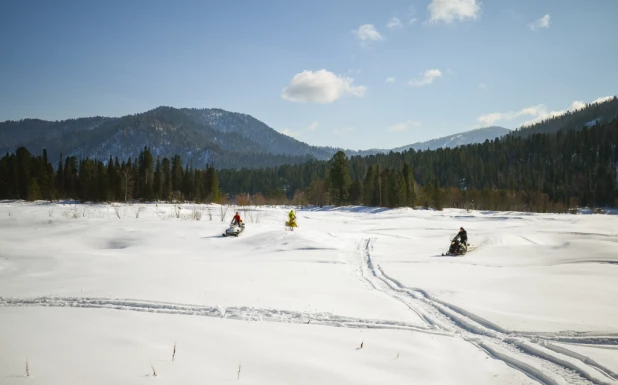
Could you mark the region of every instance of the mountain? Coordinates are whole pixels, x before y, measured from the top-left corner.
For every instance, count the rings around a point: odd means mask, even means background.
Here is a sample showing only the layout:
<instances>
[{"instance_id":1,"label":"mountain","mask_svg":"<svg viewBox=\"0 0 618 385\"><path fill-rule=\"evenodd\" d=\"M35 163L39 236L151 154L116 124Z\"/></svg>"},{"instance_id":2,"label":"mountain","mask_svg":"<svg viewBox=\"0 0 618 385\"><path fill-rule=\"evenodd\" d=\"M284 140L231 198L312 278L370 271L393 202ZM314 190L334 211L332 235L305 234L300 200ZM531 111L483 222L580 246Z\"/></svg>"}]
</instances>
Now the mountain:
<instances>
[{"instance_id":1,"label":"mountain","mask_svg":"<svg viewBox=\"0 0 618 385\"><path fill-rule=\"evenodd\" d=\"M510 133L512 131L502 127L494 126L482 128L460 133L423 142L419 142L412 144L391 149L374 149L355 151L346 151L346 154L354 156L355 155L361 156L374 155L379 153L402 152L412 149L417 151L422 150L434 150L440 148L452 148L463 145L481 143L487 140L492 140Z\"/></svg>"},{"instance_id":2,"label":"mountain","mask_svg":"<svg viewBox=\"0 0 618 385\"><path fill-rule=\"evenodd\" d=\"M49 159L58 159L59 155L67 156L88 157L105 160L111 155L120 159L135 158L144 147L149 147L154 155L167 156L180 155L184 161L198 167L211 163L220 168L250 168L301 163L313 159L329 159L336 150L311 146L279 133L251 116L217 109L179 109L168 107L159 107L148 112L116 118L100 117L73 119L62 121L49 121L30 119L0 123L0 153L11 152L22 145L35 154L47 149Z\"/></svg>"},{"instance_id":3,"label":"mountain","mask_svg":"<svg viewBox=\"0 0 618 385\"><path fill-rule=\"evenodd\" d=\"M454 148L462 145L482 143L486 140L492 140L496 138L501 137L511 132L511 130L497 126L491 126L477 129L440 138L434 139L424 142L417 143L393 149L394 152L402 152L410 149L419 150L434 150L440 148Z\"/></svg>"},{"instance_id":4,"label":"mountain","mask_svg":"<svg viewBox=\"0 0 618 385\"><path fill-rule=\"evenodd\" d=\"M216 109L196 109L161 107L142 113L115 118L101 116L60 121L47 121L35 119L0 122L0 153L12 152L22 145L36 155L47 149L48 158L55 161L61 155L82 158L88 157L105 160L111 155L123 160L130 158L135 159L144 147L149 147L155 156L169 157L178 153L185 162L199 168L212 163L218 168L255 168L302 163L312 159L329 160L338 150L344 150L348 156L362 156L410 150L430 150L479 143L507 135L526 136L538 133L551 133L567 129L577 129L609 121L618 116L618 99L614 98L604 102L591 104L580 110L572 111L534 125L513 131L500 127L487 127L387 150L377 149L354 151L337 148L312 146L280 133L249 115Z\"/></svg>"}]
</instances>

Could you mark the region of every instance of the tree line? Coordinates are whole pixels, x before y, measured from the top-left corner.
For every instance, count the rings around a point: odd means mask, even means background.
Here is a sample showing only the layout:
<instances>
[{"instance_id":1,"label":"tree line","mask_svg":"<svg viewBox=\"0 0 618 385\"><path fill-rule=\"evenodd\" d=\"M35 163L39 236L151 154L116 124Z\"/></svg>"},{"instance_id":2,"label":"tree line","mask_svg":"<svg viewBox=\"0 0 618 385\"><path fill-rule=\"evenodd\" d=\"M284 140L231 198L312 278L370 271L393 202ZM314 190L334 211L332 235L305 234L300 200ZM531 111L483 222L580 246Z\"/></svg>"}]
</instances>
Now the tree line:
<instances>
[{"instance_id":1,"label":"tree line","mask_svg":"<svg viewBox=\"0 0 618 385\"><path fill-rule=\"evenodd\" d=\"M159 200L188 200L200 202L215 202L219 200L219 184L216 170L212 165L204 169L194 168L183 164L181 157L177 155L171 158L154 159L150 149L144 148L137 158L119 162L118 158L111 158L106 162L88 158L80 160L73 155L60 160L55 169L49 160L45 149L41 156L34 156L25 147L20 147L12 154L7 154L0 159L0 199L46 200L73 199L96 202L138 200L150 201Z\"/></svg>"},{"instance_id":2,"label":"tree line","mask_svg":"<svg viewBox=\"0 0 618 385\"><path fill-rule=\"evenodd\" d=\"M440 208L444 207L549 212L561 212L580 206L618 206L617 174L618 162L618 118L608 123L525 137L513 135L483 143L444 149L347 157L341 150L329 161L312 160L306 163L258 169L217 170L211 165L201 170L183 162L180 156L155 160L149 148L144 148L137 158L121 162L112 156L105 162L87 158L81 160L71 156L61 159L54 168L44 152L38 157L22 147L0 159L0 199L78 199L82 201L179 200L214 202L229 199L245 203L286 203L324 205L358 204L387 207L418 206Z\"/></svg>"},{"instance_id":3,"label":"tree line","mask_svg":"<svg viewBox=\"0 0 618 385\"><path fill-rule=\"evenodd\" d=\"M411 150L407 152L348 157L340 151L328 162L313 161L299 165L288 165L257 170L219 170L222 189L230 194L267 192L267 196L285 195L288 199L297 200L301 198L311 204L362 204L374 206L397 207L401 206L468 207L479 209L562 212L578 206L618 206L617 174L618 158L618 119L609 123L546 134L533 134L527 137L512 135L483 143L430 151Z\"/></svg>"}]
</instances>

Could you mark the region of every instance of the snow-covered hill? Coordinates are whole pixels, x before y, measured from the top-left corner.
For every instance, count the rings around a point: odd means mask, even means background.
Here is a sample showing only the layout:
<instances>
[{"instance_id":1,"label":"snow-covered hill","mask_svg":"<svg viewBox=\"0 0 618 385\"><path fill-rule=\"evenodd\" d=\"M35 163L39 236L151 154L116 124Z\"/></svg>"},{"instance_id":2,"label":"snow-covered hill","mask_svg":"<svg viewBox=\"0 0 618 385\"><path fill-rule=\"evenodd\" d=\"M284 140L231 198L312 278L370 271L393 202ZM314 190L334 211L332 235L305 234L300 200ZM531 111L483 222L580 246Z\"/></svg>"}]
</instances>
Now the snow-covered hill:
<instances>
[{"instance_id":1,"label":"snow-covered hill","mask_svg":"<svg viewBox=\"0 0 618 385\"><path fill-rule=\"evenodd\" d=\"M248 115L212 109L179 109L168 107L160 107L144 113L116 118L87 118L53 122L31 119L0 123L0 153L12 152L21 145L33 153L40 154L45 148L50 159L56 160L60 155L96 158L102 160L117 156L122 160L135 159L144 147L149 147L155 155L170 157L179 154L185 162L197 167L203 167L210 162L219 168L252 168L304 162L310 159L329 159L336 150L310 146L280 133Z\"/></svg>"},{"instance_id":2,"label":"snow-covered hill","mask_svg":"<svg viewBox=\"0 0 618 385\"><path fill-rule=\"evenodd\" d=\"M618 215L552 215L445 210L441 212L404 209L391 210L357 207L298 210L299 229L288 233L282 226L289 208L239 208L248 228L238 239L220 237L234 209L213 205L86 205L0 202L0 377L3 384L23 384L27 361L31 384L140 384L154 380L163 384L240 382L256 384L536 384L617 384L618 358L612 349L618 342L618 259L615 249ZM475 250L462 257L440 257L459 226L465 226Z\"/></svg>"},{"instance_id":3,"label":"snow-covered hill","mask_svg":"<svg viewBox=\"0 0 618 385\"><path fill-rule=\"evenodd\" d=\"M482 143L486 140L493 140L503 136L511 132L511 130L502 127L494 126L477 129L444 137L400 147L393 150L399 152L411 149L418 150L434 150L440 148L452 148L469 144Z\"/></svg>"}]
</instances>

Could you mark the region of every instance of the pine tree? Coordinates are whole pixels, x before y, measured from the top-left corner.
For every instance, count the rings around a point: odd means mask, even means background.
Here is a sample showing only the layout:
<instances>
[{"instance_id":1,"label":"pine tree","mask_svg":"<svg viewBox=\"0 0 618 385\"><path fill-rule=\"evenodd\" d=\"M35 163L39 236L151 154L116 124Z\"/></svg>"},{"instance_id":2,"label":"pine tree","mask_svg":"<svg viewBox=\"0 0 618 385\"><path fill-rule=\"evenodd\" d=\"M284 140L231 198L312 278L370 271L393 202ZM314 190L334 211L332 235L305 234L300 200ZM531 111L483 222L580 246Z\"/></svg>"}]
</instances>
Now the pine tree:
<instances>
[{"instance_id":1,"label":"pine tree","mask_svg":"<svg viewBox=\"0 0 618 385\"><path fill-rule=\"evenodd\" d=\"M363 185L359 182L361 181L356 180L350 184L349 191L349 200L351 204L356 205L361 204L362 202Z\"/></svg>"},{"instance_id":2,"label":"pine tree","mask_svg":"<svg viewBox=\"0 0 618 385\"><path fill-rule=\"evenodd\" d=\"M31 178L28 185L27 198L27 200L32 201L38 200L42 199L42 195L37 181L35 178Z\"/></svg>"},{"instance_id":3,"label":"pine tree","mask_svg":"<svg viewBox=\"0 0 618 385\"><path fill-rule=\"evenodd\" d=\"M169 158L164 158L162 161L162 177L163 181L161 197L162 199L167 201L171 200L171 195L173 190L172 179L171 164Z\"/></svg>"},{"instance_id":4,"label":"pine tree","mask_svg":"<svg viewBox=\"0 0 618 385\"><path fill-rule=\"evenodd\" d=\"M350 179L348 159L343 151L338 151L332 158L329 172L330 188L330 194L335 204L339 206L346 204L348 202L349 194L349 189L351 181Z\"/></svg>"},{"instance_id":5,"label":"pine tree","mask_svg":"<svg viewBox=\"0 0 618 385\"><path fill-rule=\"evenodd\" d=\"M153 196L155 200L159 200L161 199L163 184L161 165L160 157L158 155L157 157L156 165L155 169L153 183Z\"/></svg>"},{"instance_id":6,"label":"pine tree","mask_svg":"<svg viewBox=\"0 0 618 385\"><path fill-rule=\"evenodd\" d=\"M367 171L364 181L363 186L363 204L366 206L377 206L377 201L375 198L375 171L373 166L370 166Z\"/></svg>"}]
</instances>

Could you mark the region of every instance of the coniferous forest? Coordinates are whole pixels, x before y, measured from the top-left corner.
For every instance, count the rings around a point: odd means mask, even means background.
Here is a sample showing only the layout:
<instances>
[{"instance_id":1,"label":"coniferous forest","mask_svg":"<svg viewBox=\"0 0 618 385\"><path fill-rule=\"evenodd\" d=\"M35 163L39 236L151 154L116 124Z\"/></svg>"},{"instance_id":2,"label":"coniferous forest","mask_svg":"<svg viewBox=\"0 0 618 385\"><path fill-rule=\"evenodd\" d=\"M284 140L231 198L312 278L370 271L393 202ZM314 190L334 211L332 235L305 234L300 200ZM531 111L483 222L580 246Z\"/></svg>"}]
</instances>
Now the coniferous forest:
<instances>
[{"instance_id":1,"label":"coniferous forest","mask_svg":"<svg viewBox=\"0 0 618 385\"><path fill-rule=\"evenodd\" d=\"M106 162L89 159L80 160L73 156L60 159L55 169L50 162L44 149L42 156L35 156L22 146L13 154L8 154L0 159L0 199L46 200L75 199L82 201L102 202L136 200L150 201L161 200L187 200L199 202L216 202L219 198L219 189L217 175L214 167L208 167L204 170L192 168L184 164L179 156L155 160L147 147L141 151L138 158L120 162L118 158L111 158Z\"/></svg>"},{"instance_id":2,"label":"coniferous forest","mask_svg":"<svg viewBox=\"0 0 618 385\"><path fill-rule=\"evenodd\" d=\"M438 208L448 207L545 212L564 212L575 207L618 207L617 173L618 159L618 118L606 123L597 120L594 125L578 126L540 134L547 125L535 126L528 132L520 130L502 138L478 144L428 151L419 151L348 157L341 150L329 161L311 160L305 163L258 169L231 169L215 170L212 165L201 170L183 162L180 156L155 159L148 148L144 148L136 159L120 160L112 154L107 161L80 159L72 156L52 162L45 151L39 156L22 147L0 159L0 199L52 200L65 199L98 202L137 200L148 201L179 201L252 203L334 205L358 204L387 207L418 206ZM573 117L565 116L547 121L550 126L556 126Z\"/></svg>"}]
</instances>

